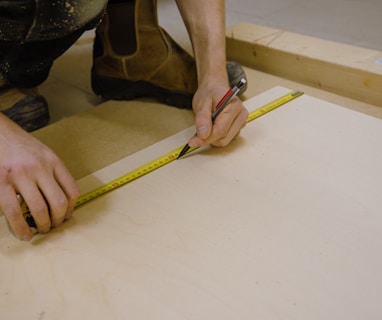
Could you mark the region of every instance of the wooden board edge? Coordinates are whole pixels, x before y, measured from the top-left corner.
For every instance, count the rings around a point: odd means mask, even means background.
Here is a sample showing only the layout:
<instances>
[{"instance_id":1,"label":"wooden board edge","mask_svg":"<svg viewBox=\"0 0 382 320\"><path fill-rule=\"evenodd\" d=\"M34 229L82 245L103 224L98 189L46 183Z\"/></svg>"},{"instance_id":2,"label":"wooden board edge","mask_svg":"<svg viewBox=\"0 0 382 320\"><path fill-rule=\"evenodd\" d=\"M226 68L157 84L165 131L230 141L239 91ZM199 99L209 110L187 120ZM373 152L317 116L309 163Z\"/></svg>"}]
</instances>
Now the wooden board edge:
<instances>
[{"instance_id":1,"label":"wooden board edge","mask_svg":"<svg viewBox=\"0 0 382 320\"><path fill-rule=\"evenodd\" d=\"M382 52L302 35L281 30L248 23L241 23L227 29L226 33L227 51L227 58L238 62L245 66L321 89L353 99L382 107Z\"/></svg>"}]
</instances>

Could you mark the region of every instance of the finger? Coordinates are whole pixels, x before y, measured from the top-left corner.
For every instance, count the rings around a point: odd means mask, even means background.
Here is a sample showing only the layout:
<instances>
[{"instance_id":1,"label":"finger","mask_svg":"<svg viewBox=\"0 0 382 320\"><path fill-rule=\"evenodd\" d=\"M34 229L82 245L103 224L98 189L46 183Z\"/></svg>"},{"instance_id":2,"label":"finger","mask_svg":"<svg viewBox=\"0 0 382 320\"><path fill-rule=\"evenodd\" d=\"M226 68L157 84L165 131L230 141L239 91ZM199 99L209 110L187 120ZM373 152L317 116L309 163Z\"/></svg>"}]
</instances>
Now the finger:
<instances>
[{"instance_id":1,"label":"finger","mask_svg":"<svg viewBox=\"0 0 382 320\"><path fill-rule=\"evenodd\" d=\"M59 184L65 195L67 200L67 206L65 214L65 219L69 219L72 214L77 200L80 194L80 190L76 182L66 167L62 163L62 165L56 167L54 173L56 180Z\"/></svg>"},{"instance_id":2,"label":"finger","mask_svg":"<svg viewBox=\"0 0 382 320\"><path fill-rule=\"evenodd\" d=\"M220 140L226 136L230 129L237 116L236 114L237 110L233 106L232 101L218 116L213 124L209 118L210 128L207 135L196 134L188 143L190 147L198 147L204 145L211 144L215 142ZM207 118L206 114L201 114L201 119L196 118L196 127L201 126Z\"/></svg>"},{"instance_id":3,"label":"finger","mask_svg":"<svg viewBox=\"0 0 382 320\"><path fill-rule=\"evenodd\" d=\"M211 112L203 111L201 111L196 114L195 121L196 134L188 141L188 145L191 147L200 147L200 146L208 144L207 140L211 134L212 129Z\"/></svg>"},{"instance_id":4,"label":"finger","mask_svg":"<svg viewBox=\"0 0 382 320\"><path fill-rule=\"evenodd\" d=\"M2 205L2 210L13 232L18 239L25 241L30 241L33 237L33 233L24 218L23 215L20 204L17 198L16 191L9 185L0 185L0 191L1 189L0 198L0 202Z\"/></svg>"},{"instance_id":5,"label":"finger","mask_svg":"<svg viewBox=\"0 0 382 320\"><path fill-rule=\"evenodd\" d=\"M30 213L34 219L38 230L41 233L48 233L51 227L51 222L48 205L47 204L44 196L40 190L38 186L34 181L27 179L23 179L18 181L17 189L18 193L20 193L28 207Z\"/></svg>"},{"instance_id":6,"label":"finger","mask_svg":"<svg viewBox=\"0 0 382 320\"><path fill-rule=\"evenodd\" d=\"M222 113L221 121L218 121L214 124L211 137L211 141L210 143L214 146L225 146L231 142L240 132L243 127L245 127L248 116L248 112L245 108L235 109L234 107L223 114Z\"/></svg>"},{"instance_id":7,"label":"finger","mask_svg":"<svg viewBox=\"0 0 382 320\"><path fill-rule=\"evenodd\" d=\"M209 95L205 97L201 100L201 99L193 99L193 107L195 115L195 122L196 134L199 139L204 139L208 138L211 133L212 127L212 114L214 110L216 105L213 98Z\"/></svg>"},{"instance_id":8,"label":"finger","mask_svg":"<svg viewBox=\"0 0 382 320\"><path fill-rule=\"evenodd\" d=\"M221 113L217 118L213 125L211 134L208 139L208 143L221 146L228 144L237 134L240 130L243 124L243 116L245 116L245 112L246 110L242 105L241 101L236 97Z\"/></svg>"},{"instance_id":9,"label":"finger","mask_svg":"<svg viewBox=\"0 0 382 320\"><path fill-rule=\"evenodd\" d=\"M212 114L211 110L205 109L203 109L197 113L195 119L195 123L196 135L201 139L205 139L209 137L211 133L212 127L212 119L211 121Z\"/></svg>"},{"instance_id":10,"label":"finger","mask_svg":"<svg viewBox=\"0 0 382 320\"><path fill-rule=\"evenodd\" d=\"M207 100L204 107L200 108L196 115L195 120L196 136L190 139L188 143L191 147L196 147L208 144L216 138L211 137L213 131L212 112L211 106L213 105L211 100L209 104ZM230 114L229 110L232 109L231 102L227 106L223 112L217 117L220 122L224 123L224 119L222 122L221 118L226 118L221 114ZM235 115L228 115L227 119L231 121L231 117L235 117ZM233 101L236 99L238 98L234 98ZM228 126L230 124L225 124Z\"/></svg>"},{"instance_id":11,"label":"finger","mask_svg":"<svg viewBox=\"0 0 382 320\"><path fill-rule=\"evenodd\" d=\"M49 211L50 221L52 227L57 227L62 224L66 214L68 203L67 199L65 194L55 180L51 179L48 180L40 179L38 183L39 183L40 189L43 195Z\"/></svg>"}]
</instances>

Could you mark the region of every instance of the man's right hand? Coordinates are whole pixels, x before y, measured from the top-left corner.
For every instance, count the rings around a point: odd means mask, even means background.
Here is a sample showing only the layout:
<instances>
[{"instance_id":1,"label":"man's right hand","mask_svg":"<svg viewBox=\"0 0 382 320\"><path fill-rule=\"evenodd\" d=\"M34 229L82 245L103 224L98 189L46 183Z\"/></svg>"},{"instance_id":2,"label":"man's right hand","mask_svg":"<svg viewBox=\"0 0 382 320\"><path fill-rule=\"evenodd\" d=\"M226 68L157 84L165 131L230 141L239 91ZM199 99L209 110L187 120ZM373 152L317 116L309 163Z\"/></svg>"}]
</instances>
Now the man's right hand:
<instances>
[{"instance_id":1,"label":"man's right hand","mask_svg":"<svg viewBox=\"0 0 382 320\"><path fill-rule=\"evenodd\" d=\"M30 241L34 235L24 218L17 195L20 194L26 203L40 233L47 233L51 228L61 225L64 220L70 218L76 201L80 193L79 189L75 181L61 160L50 149L3 115L0 113L0 206L16 236L21 240Z\"/></svg>"}]
</instances>

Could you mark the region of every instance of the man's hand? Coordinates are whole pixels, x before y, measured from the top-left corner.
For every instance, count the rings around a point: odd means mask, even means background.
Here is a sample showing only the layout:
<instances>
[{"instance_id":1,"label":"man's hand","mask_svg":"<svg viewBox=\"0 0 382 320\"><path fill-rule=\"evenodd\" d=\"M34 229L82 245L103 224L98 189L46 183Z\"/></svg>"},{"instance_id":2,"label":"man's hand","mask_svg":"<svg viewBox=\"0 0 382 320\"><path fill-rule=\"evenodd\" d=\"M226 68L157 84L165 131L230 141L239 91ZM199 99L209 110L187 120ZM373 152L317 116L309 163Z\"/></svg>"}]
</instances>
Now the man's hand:
<instances>
[{"instance_id":1,"label":"man's hand","mask_svg":"<svg viewBox=\"0 0 382 320\"><path fill-rule=\"evenodd\" d=\"M212 85L210 86L201 86L194 95L193 102L193 108L196 116L195 123L196 131L197 133L188 143L190 147L198 147L209 144L220 147L228 144L239 134L241 129L245 126L248 115L248 111L243 105L240 99L235 96L226 107L217 117L213 124L211 120L212 114L216 106L229 88L223 85Z\"/></svg>"},{"instance_id":2,"label":"man's hand","mask_svg":"<svg viewBox=\"0 0 382 320\"><path fill-rule=\"evenodd\" d=\"M16 236L22 240L29 241L34 235L23 217L17 194L21 195L27 205L40 233L46 233L53 227L59 226L63 221L71 216L76 200L79 195L79 189L75 181L62 162L51 150L1 114L0 116L0 206Z\"/></svg>"}]
</instances>

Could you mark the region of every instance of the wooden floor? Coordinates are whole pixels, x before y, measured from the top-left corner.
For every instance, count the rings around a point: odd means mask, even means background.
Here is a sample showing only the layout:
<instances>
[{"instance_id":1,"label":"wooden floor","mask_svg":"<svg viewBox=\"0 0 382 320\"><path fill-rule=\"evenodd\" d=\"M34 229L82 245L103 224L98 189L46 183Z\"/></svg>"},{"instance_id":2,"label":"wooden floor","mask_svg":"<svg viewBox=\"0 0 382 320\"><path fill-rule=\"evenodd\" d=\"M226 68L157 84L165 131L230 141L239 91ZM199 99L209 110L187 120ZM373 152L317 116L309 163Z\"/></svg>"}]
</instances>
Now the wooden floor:
<instances>
[{"instance_id":1,"label":"wooden floor","mask_svg":"<svg viewBox=\"0 0 382 320\"><path fill-rule=\"evenodd\" d=\"M378 0L349 1L345 0L326 0L320 1L308 0L226 0L226 22L228 27L243 21L286 30L307 35L373 49L382 50L382 44L380 34L382 27L382 20L379 15L382 10L382 2ZM91 52L94 32L89 31L67 52L57 60L46 83L42 86L41 91L47 98L50 106L53 121L81 112L103 102L95 96L90 87ZM182 46L191 51L188 37L174 0L158 0L158 9L160 22ZM262 88L263 79L271 79L266 75L259 74L260 82L250 86L248 96L261 92L258 88Z\"/></svg>"},{"instance_id":2,"label":"wooden floor","mask_svg":"<svg viewBox=\"0 0 382 320\"><path fill-rule=\"evenodd\" d=\"M106 102L102 100L93 93L90 86L90 72L92 61L91 57L94 31L90 31L85 34L61 57L56 61L49 78L41 87L41 92L47 99L49 103L53 124L34 133L37 137L52 148L65 162L76 179L87 175L146 147L193 124L193 112L157 104L155 111L156 123L165 124L156 128L154 133L149 130L139 137L133 127L119 124L121 119L128 122L129 113L136 108L143 114L151 110L145 110L146 106L138 101L128 102ZM282 86L292 89L299 89L312 96L377 117L382 119L382 108L309 86L252 69L245 68L249 82L248 90L243 97L244 100L257 95L275 86ZM178 40L188 49L186 36ZM102 114L107 114L109 121L102 119ZM179 119L172 122L168 119Z\"/></svg>"},{"instance_id":3,"label":"wooden floor","mask_svg":"<svg viewBox=\"0 0 382 320\"><path fill-rule=\"evenodd\" d=\"M378 50L382 50L381 32L382 26L381 14L382 10L382 1L378 0L264 0L226 0L227 25L231 26L243 21L298 33L306 35L348 44ZM180 33L185 31L179 25L181 21L173 0L158 0L163 24L177 27L170 29Z\"/></svg>"}]
</instances>

